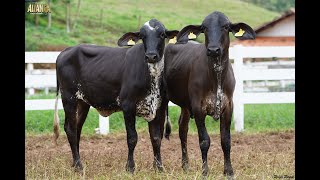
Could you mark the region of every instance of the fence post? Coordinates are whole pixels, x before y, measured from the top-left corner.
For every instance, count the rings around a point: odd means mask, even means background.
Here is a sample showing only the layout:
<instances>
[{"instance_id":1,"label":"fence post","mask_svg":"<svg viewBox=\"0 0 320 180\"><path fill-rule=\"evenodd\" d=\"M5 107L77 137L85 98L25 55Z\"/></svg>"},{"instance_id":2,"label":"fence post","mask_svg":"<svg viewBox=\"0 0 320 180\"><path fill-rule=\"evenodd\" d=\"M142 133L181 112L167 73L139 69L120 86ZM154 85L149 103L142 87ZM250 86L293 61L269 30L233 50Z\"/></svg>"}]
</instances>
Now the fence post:
<instances>
[{"instance_id":1,"label":"fence post","mask_svg":"<svg viewBox=\"0 0 320 180\"><path fill-rule=\"evenodd\" d=\"M109 133L109 117L104 117L100 115L99 116L99 134L105 135Z\"/></svg>"},{"instance_id":2,"label":"fence post","mask_svg":"<svg viewBox=\"0 0 320 180\"><path fill-rule=\"evenodd\" d=\"M49 87L45 87L45 94L48 95L49 93Z\"/></svg>"},{"instance_id":3,"label":"fence post","mask_svg":"<svg viewBox=\"0 0 320 180\"><path fill-rule=\"evenodd\" d=\"M31 73L34 68L33 64L32 63L28 63L27 66L27 71L30 75ZM33 88L29 88L28 91L29 96L30 95L34 95L35 93L35 89Z\"/></svg>"},{"instance_id":4,"label":"fence post","mask_svg":"<svg viewBox=\"0 0 320 180\"><path fill-rule=\"evenodd\" d=\"M242 77L243 63L243 56L241 52L242 47L241 45L238 45L234 46L235 55L234 62L234 71L236 82L234 94L234 116L235 130L236 132L240 132L244 130L244 105L242 101L243 91L243 81Z\"/></svg>"}]
</instances>

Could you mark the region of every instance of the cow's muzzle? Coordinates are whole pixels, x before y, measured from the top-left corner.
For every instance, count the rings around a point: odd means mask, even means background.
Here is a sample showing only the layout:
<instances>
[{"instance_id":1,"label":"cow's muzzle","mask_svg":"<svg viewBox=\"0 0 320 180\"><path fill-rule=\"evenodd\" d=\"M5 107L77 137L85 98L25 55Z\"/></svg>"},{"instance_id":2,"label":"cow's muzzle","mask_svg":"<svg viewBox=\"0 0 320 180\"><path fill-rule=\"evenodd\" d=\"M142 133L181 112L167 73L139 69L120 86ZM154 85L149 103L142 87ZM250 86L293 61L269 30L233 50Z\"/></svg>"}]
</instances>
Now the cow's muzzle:
<instances>
[{"instance_id":1,"label":"cow's muzzle","mask_svg":"<svg viewBox=\"0 0 320 180\"><path fill-rule=\"evenodd\" d=\"M218 47L208 47L207 50L207 56L213 57L217 57L221 55L221 49Z\"/></svg>"},{"instance_id":2,"label":"cow's muzzle","mask_svg":"<svg viewBox=\"0 0 320 180\"><path fill-rule=\"evenodd\" d=\"M145 58L148 63L154 63L159 61L159 56L158 55L154 53L149 53L151 54L147 54L146 53Z\"/></svg>"}]
</instances>

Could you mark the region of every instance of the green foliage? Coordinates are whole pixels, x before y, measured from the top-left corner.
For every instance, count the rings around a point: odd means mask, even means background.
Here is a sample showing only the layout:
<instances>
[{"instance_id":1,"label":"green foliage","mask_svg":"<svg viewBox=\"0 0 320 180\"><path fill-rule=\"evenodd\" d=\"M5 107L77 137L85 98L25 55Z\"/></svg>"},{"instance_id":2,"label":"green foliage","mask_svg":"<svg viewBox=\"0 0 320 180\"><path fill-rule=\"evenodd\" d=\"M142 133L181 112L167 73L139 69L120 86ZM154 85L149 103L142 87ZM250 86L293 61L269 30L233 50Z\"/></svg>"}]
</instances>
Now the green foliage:
<instances>
[{"instance_id":1,"label":"green foliage","mask_svg":"<svg viewBox=\"0 0 320 180\"><path fill-rule=\"evenodd\" d=\"M255 4L259 6L267 9L273 11L282 13L290 8L295 7L295 0L241 0L243 1Z\"/></svg>"},{"instance_id":2,"label":"green foliage","mask_svg":"<svg viewBox=\"0 0 320 180\"><path fill-rule=\"evenodd\" d=\"M98 1L89 0L81 2L80 14L77 23L76 29L72 29L70 33L66 33L66 2L62 1L52 1L50 6L52 21L51 28L47 29L48 21L48 17L44 14L38 14L38 26L35 26L35 14L25 13L25 51L51 50L53 46L62 49L68 46L73 46L82 43L88 43L116 47L118 38L127 32L139 30L143 23L153 18L160 20L167 28L171 30L175 29L179 30L189 24L200 24L206 15L214 11L220 11L226 14L232 22L245 22L254 28L273 19L279 14L248 3L235 0L213 0L193 1L195 0L180 1L162 0L164 1L152 0L148 1L142 0L131 1L123 0L116 1L106 0ZM77 0L71 0L71 29L74 22L77 10ZM199 41L203 42L203 37L200 36ZM44 1L40 3L45 3L48 1Z\"/></svg>"}]
</instances>

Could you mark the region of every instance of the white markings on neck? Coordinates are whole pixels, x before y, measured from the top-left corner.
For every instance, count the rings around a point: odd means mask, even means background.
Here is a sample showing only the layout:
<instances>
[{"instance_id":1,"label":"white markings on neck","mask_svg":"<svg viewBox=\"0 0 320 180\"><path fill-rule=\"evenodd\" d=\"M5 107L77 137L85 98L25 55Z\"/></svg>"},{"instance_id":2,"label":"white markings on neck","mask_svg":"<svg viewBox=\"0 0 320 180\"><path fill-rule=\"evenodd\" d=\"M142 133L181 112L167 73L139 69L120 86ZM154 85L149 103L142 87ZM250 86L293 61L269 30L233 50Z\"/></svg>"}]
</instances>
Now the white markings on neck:
<instances>
[{"instance_id":1,"label":"white markings on neck","mask_svg":"<svg viewBox=\"0 0 320 180\"><path fill-rule=\"evenodd\" d=\"M164 59L162 58L159 62L153 63L148 63L148 67L150 72L151 80L151 88L149 93L144 99L137 103L137 115L144 118L145 119L149 122L153 120L156 116L157 111L160 107L162 99L161 100L160 91L160 85L162 78L162 74L164 67Z\"/></svg>"}]
</instances>

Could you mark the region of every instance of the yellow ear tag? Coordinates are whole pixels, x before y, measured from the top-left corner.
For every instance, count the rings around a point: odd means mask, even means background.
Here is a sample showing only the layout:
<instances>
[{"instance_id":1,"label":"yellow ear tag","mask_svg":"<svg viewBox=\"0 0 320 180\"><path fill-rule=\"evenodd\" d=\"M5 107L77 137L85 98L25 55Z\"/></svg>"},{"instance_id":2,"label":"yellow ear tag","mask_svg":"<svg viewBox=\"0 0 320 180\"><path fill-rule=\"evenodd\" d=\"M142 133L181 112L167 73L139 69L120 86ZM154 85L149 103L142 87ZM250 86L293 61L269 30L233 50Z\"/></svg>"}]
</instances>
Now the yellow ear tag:
<instances>
[{"instance_id":1,"label":"yellow ear tag","mask_svg":"<svg viewBox=\"0 0 320 180\"><path fill-rule=\"evenodd\" d=\"M130 39L127 44L128 45L135 45L135 42L131 39Z\"/></svg>"},{"instance_id":2,"label":"yellow ear tag","mask_svg":"<svg viewBox=\"0 0 320 180\"><path fill-rule=\"evenodd\" d=\"M235 33L235 35L236 37L243 36L243 34L246 32L240 28L239 31L240 32Z\"/></svg>"},{"instance_id":3,"label":"yellow ear tag","mask_svg":"<svg viewBox=\"0 0 320 180\"><path fill-rule=\"evenodd\" d=\"M175 35L174 37L170 39L168 43L176 44L175 43L177 42L176 37Z\"/></svg>"},{"instance_id":4,"label":"yellow ear tag","mask_svg":"<svg viewBox=\"0 0 320 180\"><path fill-rule=\"evenodd\" d=\"M190 32L189 36L188 34L188 39L196 39L196 35L192 32Z\"/></svg>"}]
</instances>

